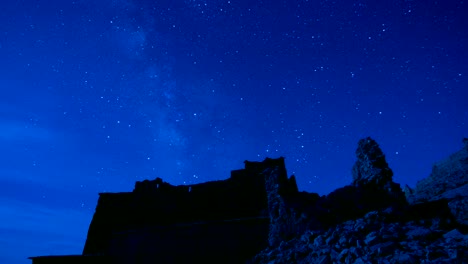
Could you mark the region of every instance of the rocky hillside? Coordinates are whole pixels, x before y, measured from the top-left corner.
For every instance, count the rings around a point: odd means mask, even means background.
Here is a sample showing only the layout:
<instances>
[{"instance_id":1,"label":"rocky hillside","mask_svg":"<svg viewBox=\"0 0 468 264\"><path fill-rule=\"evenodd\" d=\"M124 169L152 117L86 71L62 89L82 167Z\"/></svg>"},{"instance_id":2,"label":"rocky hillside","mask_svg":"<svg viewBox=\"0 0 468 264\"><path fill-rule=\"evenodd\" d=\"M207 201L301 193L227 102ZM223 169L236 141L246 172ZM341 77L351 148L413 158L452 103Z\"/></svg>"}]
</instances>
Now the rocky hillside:
<instances>
[{"instance_id":1,"label":"rocky hillside","mask_svg":"<svg viewBox=\"0 0 468 264\"><path fill-rule=\"evenodd\" d=\"M353 183L322 197L309 198L307 203L298 202L300 194L280 194L273 199L269 198L270 216L270 247L258 254L250 263L381 263L468 263L468 198L468 140L463 139L464 147L449 157L435 164L431 175L419 182L413 191L406 185L404 195L399 185L392 181L393 173L388 166L384 155L375 141L370 138L359 140L356 154L357 160L353 168ZM271 213L279 208L282 214Z\"/></svg>"}]
</instances>

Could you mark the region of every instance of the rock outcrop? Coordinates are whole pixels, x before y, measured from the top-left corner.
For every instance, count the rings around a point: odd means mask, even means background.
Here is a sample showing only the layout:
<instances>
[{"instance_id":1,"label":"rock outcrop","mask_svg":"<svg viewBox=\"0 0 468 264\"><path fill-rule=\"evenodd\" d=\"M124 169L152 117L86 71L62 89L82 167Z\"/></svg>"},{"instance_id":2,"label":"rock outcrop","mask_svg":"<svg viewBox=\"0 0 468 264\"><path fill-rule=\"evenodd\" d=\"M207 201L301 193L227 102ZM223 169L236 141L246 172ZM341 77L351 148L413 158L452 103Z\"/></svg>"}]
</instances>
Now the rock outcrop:
<instances>
[{"instance_id":1,"label":"rock outcrop","mask_svg":"<svg viewBox=\"0 0 468 264\"><path fill-rule=\"evenodd\" d=\"M468 139L463 139L464 145L462 149L451 155L447 158L434 164L430 176L418 182L415 189L410 191L410 194L408 200L413 203L421 202L439 199L443 198L448 191L452 192L458 188L462 188L468 184L468 177L465 176L468 174Z\"/></svg>"},{"instance_id":2,"label":"rock outcrop","mask_svg":"<svg viewBox=\"0 0 468 264\"><path fill-rule=\"evenodd\" d=\"M374 186L378 188L382 188L392 182L393 173L386 161L385 156L375 140L369 137L364 139L359 140L356 152L357 160L353 166L352 170L353 184L355 186Z\"/></svg>"},{"instance_id":3,"label":"rock outcrop","mask_svg":"<svg viewBox=\"0 0 468 264\"><path fill-rule=\"evenodd\" d=\"M423 203L428 201L447 200L449 208L458 222L468 226L468 139L464 137L463 141L464 147L447 158L434 164L430 176L418 182L414 190L407 186L405 188L405 193L408 200L411 204Z\"/></svg>"},{"instance_id":4,"label":"rock outcrop","mask_svg":"<svg viewBox=\"0 0 468 264\"><path fill-rule=\"evenodd\" d=\"M353 166L352 171L353 181L352 185L366 189L375 189L389 196L390 200L400 205L405 203L405 196L401 189L399 184L393 182L393 172L389 167L386 161L385 156L375 140L369 137L368 138L362 139L358 142L358 146L356 153L357 160ZM380 203L384 201L379 201Z\"/></svg>"},{"instance_id":5,"label":"rock outcrop","mask_svg":"<svg viewBox=\"0 0 468 264\"><path fill-rule=\"evenodd\" d=\"M326 196L321 197L317 194L301 192L288 188L288 180L285 172L274 168L264 171L266 182L266 187L270 212L270 246L278 245L282 241L286 240L298 235L307 230L323 231L345 221L361 217L369 212L390 207L401 208L407 205L405 197L399 185L392 181L392 173L378 144L371 137L359 141L358 148L356 152L357 160L353 168L353 184L338 189ZM287 190L281 190L279 186L285 186ZM289 181L295 181L293 176Z\"/></svg>"},{"instance_id":6,"label":"rock outcrop","mask_svg":"<svg viewBox=\"0 0 468 264\"><path fill-rule=\"evenodd\" d=\"M367 138L359 141L357 152L357 160L352 169L353 183L337 190L324 197L320 197L310 209L312 213L303 221L316 224L318 217L320 225L309 225L306 231L292 239L279 242L279 246L267 248L250 261L250 263L318 263L322 264L333 263L468 263L468 236L467 232L468 200L468 140L464 140L464 148L442 161L437 163L429 177L419 182L414 191L406 185L404 193L398 184L392 181L392 172L388 165L382 152L374 140ZM287 206L284 211L288 212Z\"/></svg>"}]
</instances>

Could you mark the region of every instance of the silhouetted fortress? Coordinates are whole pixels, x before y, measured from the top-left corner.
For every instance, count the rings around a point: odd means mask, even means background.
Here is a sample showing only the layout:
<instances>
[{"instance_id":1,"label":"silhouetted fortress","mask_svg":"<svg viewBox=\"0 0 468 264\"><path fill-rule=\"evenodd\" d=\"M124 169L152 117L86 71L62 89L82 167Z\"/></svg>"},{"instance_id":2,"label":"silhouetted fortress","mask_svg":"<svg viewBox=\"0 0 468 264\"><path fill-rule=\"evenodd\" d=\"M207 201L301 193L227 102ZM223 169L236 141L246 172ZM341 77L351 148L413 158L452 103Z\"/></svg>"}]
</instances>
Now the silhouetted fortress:
<instances>
[{"instance_id":1,"label":"silhouetted fortress","mask_svg":"<svg viewBox=\"0 0 468 264\"><path fill-rule=\"evenodd\" d=\"M137 182L132 192L116 193L100 193L96 210L89 228L87 239L82 255L32 257L33 264L52 263L191 263L197 262L224 263L243 263L268 246L269 228L270 221L264 171L268 169L279 168L282 172L281 180L277 177L278 182L275 186L282 185L284 189L298 190L294 178L287 179L284 162L284 158L268 159L262 162L253 162L245 161L245 169L232 171L229 179L190 185L173 186L159 178L157 180Z\"/></svg>"},{"instance_id":2,"label":"silhouetted fortress","mask_svg":"<svg viewBox=\"0 0 468 264\"><path fill-rule=\"evenodd\" d=\"M262 162L245 162L245 169L232 171L230 179L193 185L173 186L158 178L153 181L137 182L132 193L101 193L82 255L37 257L32 258L33 264L50 263L234 263L395 263L468 263L468 155L468 139L463 139L464 147L460 150L434 165L431 175L419 182L414 190L405 185L404 192L398 183L393 182L393 172L387 164L385 156L375 140L368 137L359 140L356 155L357 159L352 168L352 183L339 188L324 196L315 193L299 192L294 176L288 178L283 158L275 159L266 159Z\"/></svg>"}]
</instances>

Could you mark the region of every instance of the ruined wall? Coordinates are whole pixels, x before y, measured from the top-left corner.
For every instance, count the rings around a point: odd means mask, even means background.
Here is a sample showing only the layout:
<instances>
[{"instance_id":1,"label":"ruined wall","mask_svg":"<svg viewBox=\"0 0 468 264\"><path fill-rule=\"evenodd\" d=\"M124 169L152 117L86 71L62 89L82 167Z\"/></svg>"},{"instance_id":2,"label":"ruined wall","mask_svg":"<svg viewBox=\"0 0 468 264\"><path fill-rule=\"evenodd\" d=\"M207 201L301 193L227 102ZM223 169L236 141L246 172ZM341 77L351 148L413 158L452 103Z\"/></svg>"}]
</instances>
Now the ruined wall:
<instances>
[{"instance_id":1,"label":"ruined wall","mask_svg":"<svg viewBox=\"0 0 468 264\"><path fill-rule=\"evenodd\" d=\"M267 159L263 162L245 162L245 169L232 171L230 179L191 185L172 186L159 178L152 181L137 182L132 193L100 193L97 207L89 229L83 255L117 255L121 263L132 263L140 258L146 261L178 262L197 259L201 261L219 261L223 263L238 263L246 260L253 256L268 245L269 214L264 172L267 168L281 166L284 170L284 159ZM294 181L292 189L298 191Z\"/></svg>"}]
</instances>

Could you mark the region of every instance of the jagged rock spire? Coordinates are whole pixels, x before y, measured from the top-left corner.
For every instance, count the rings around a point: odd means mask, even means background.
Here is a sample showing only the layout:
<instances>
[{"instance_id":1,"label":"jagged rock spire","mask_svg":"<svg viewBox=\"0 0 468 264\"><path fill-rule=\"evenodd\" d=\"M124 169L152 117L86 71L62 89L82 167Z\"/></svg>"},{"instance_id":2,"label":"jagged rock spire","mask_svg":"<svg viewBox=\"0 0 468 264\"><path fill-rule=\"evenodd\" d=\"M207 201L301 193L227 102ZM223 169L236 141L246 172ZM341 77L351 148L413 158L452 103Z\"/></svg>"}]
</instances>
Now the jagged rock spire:
<instances>
[{"instance_id":1,"label":"jagged rock spire","mask_svg":"<svg viewBox=\"0 0 468 264\"><path fill-rule=\"evenodd\" d=\"M389 167L386 161L385 156L376 141L369 137L362 139L358 142L358 147L356 151L357 160L354 165L352 170L353 182L353 186L359 186L372 185L378 187L384 187L388 183L392 181L393 172Z\"/></svg>"}]
</instances>

